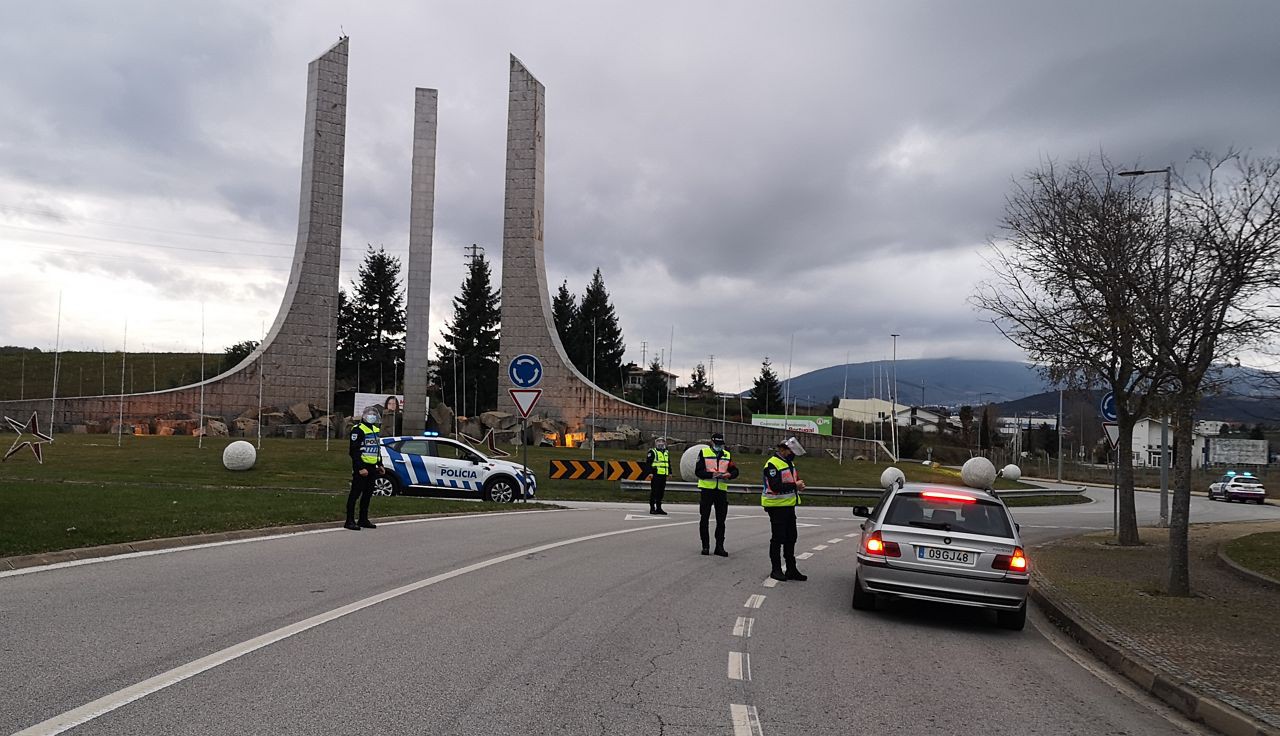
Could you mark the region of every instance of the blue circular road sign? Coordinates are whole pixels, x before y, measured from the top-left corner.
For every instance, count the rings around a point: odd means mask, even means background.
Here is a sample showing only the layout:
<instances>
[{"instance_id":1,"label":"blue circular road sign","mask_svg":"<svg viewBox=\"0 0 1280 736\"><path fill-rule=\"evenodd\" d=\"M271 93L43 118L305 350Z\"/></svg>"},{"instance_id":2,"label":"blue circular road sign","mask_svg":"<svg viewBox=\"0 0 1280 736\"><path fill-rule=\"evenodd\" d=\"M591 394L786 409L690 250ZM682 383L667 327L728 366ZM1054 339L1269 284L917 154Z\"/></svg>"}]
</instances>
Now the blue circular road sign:
<instances>
[{"instance_id":1,"label":"blue circular road sign","mask_svg":"<svg viewBox=\"0 0 1280 736\"><path fill-rule=\"evenodd\" d=\"M1108 392L1102 399L1100 403L1100 412L1104 420L1112 422L1117 421L1117 414L1115 397L1113 392Z\"/></svg>"},{"instance_id":2,"label":"blue circular road sign","mask_svg":"<svg viewBox=\"0 0 1280 736\"><path fill-rule=\"evenodd\" d=\"M508 374L512 384L515 388L527 389L537 386L543 375L543 368L538 358L528 354L521 354L512 359L508 368Z\"/></svg>"}]
</instances>

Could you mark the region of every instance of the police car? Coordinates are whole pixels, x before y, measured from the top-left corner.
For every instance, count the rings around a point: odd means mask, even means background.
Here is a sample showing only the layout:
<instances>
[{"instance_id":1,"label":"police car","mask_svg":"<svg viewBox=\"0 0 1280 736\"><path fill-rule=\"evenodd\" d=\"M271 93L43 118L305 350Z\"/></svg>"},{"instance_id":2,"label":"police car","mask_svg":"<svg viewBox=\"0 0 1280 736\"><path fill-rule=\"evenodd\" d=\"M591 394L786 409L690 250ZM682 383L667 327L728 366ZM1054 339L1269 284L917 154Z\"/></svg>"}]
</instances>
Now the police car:
<instances>
[{"instance_id":1,"label":"police car","mask_svg":"<svg viewBox=\"0 0 1280 736\"><path fill-rule=\"evenodd\" d=\"M1238 473L1234 471L1229 471L1217 481L1210 485L1207 497L1211 500L1221 499L1229 502L1239 500L1244 502L1253 501L1258 504L1264 504L1266 497L1265 489L1261 481L1250 472Z\"/></svg>"},{"instance_id":2,"label":"police car","mask_svg":"<svg viewBox=\"0 0 1280 736\"><path fill-rule=\"evenodd\" d=\"M433 433L415 436L396 436L380 438L382 463L390 472L374 480L374 495L389 496L412 492L445 492L479 495L483 500L505 503L521 497L532 498L536 490L536 479L532 471L526 471L521 465L503 460L491 459L462 442Z\"/></svg>"}]
</instances>

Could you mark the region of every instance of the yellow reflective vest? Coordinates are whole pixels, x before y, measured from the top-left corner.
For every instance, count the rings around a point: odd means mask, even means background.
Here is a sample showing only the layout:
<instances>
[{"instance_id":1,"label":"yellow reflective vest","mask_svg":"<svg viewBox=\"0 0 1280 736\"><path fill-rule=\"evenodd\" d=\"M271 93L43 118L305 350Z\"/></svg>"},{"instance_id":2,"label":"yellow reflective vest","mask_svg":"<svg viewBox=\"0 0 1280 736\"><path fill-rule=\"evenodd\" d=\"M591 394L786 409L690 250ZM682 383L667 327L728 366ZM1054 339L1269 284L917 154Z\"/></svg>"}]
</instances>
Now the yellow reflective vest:
<instances>
[{"instance_id":1,"label":"yellow reflective vest","mask_svg":"<svg viewBox=\"0 0 1280 736\"><path fill-rule=\"evenodd\" d=\"M653 460L652 465L654 469L654 475L665 476L669 475L669 451L665 450L659 450L655 448L652 450L653 456Z\"/></svg>"},{"instance_id":2,"label":"yellow reflective vest","mask_svg":"<svg viewBox=\"0 0 1280 736\"><path fill-rule=\"evenodd\" d=\"M800 504L800 500L796 485L799 477L794 463L784 460L775 454L766 461L764 469L764 482L761 497L761 506L766 507L779 507L796 506Z\"/></svg>"},{"instance_id":3,"label":"yellow reflective vest","mask_svg":"<svg viewBox=\"0 0 1280 736\"><path fill-rule=\"evenodd\" d=\"M728 474L730 470L731 453L727 448L722 451L718 457L713 449L709 447L703 447L701 453L707 471L711 473L721 473ZM728 490L728 478L697 478L697 485L700 490Z\"/></svg>"},{"instance_id":4,"label":"yellow reflective vest","mask_svg":"<svg viewBox=\"0 0 1280 736\"><path fill-rule=\"evenodd\" d=\"M381 463L379 435L379 427L375 425L371 426L362 422L356 427L364 434L360 458L363 463L370 465L377 465Z\"/></svg>"}]
</instances>

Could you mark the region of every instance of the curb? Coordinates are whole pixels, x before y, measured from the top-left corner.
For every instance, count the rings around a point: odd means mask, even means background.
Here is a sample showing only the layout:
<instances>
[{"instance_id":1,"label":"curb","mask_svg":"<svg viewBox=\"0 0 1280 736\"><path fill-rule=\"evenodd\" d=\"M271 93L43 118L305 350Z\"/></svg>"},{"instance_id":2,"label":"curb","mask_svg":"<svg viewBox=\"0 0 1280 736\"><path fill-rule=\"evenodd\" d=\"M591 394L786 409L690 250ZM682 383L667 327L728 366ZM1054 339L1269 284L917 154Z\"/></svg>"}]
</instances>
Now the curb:
<instances>
[{"instance_id":1,"label":"curb","mask_svg":"<svg viewBox=\"0 0 1280 736\"><path fill-rule=\"evenodd\" d=\"M100 558L139 552L172 549L209 543L293 534L330 528L341 529L342 520L273 527L228 531L143 540L0 558L0 571L28 568L73 561ZM476 512L449 512L436 514L422 514L376 517L377 522L390 522L472 515Z\"/></svg>"},{"instance_id":2,"label":"curb","mask_svg":"<svg viewBox=\"0 0 1280 736\"><path fill-rule=\"evenodd\" d=\"M1247 581L1280 591L1280 580L1271 577L1255 571L1241 565L1230 558L1225 551L1226 542L1218 547L1217 556L1219 563L1238 576Z\"/></svg>"},{"instance_id":3,"label":"curb","mask_svg":"<svg viewBox=\"0 0 1280 736\"><path fill-rule=\"evenodd\" d=\"M1140 688L1194 721L1200 722L1228 736L1279 736L1280 729L1267 724L1222 699L1200 693L1175 673L1153 664L1127 646L1115 636L1111 636L1089 623L1077 608L1054 590L1052 584L1035 572L1030 592L1031 597L1054 623L1112 669L1118 672Z\"/></svg>"}]
</instances>

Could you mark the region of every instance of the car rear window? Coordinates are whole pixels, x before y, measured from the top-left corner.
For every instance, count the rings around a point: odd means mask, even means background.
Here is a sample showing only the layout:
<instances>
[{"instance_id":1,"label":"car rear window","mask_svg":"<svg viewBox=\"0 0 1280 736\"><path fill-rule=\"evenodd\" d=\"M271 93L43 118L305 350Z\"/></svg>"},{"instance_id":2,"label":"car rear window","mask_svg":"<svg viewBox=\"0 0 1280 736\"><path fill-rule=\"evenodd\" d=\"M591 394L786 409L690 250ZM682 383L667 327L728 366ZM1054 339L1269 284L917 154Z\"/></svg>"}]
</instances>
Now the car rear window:
<instances>
[{"instance_id":1,"label":"car rear window","mask_svg":"<svg viewBox=\"0 0 1280 736\"><path fill-rule=\"evenodd\" d=\"M884 523L901 526L912 526L943 531L967 533L1012 538L1013 534L1007 515L1001 505L995 502L979 499L969 502L927 497L917 493L899 493L891 501Z\"/></svg>"}]
</instances>

